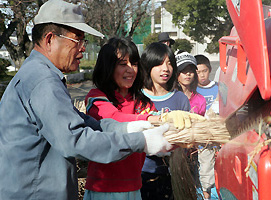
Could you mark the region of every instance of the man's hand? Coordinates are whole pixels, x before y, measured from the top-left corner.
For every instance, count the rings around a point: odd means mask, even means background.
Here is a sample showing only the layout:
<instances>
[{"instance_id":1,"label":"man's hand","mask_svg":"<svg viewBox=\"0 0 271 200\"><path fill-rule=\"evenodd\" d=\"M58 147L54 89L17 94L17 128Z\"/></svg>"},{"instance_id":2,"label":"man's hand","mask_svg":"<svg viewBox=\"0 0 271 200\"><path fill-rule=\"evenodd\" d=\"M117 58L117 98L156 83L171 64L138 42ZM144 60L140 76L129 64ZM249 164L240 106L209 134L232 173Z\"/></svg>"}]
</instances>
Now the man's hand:
<instances>
[{"instance_id":1,"label":"man's hand","mask_svg":"<svg viewBox=\"0 0 271 200\"><path fill-rule=\"evenodd\" d=\"M141 120L140 121L136 121L128 122L127 127L127 133L137 132L141 132L146 129L150 128L152 126L150 122Z\"/></svg>"},{"instance_id":2,"label":"man's hand","mask_svg":"<svg viewBox=\"0 0 271 200\"><path fill-rule=\"evenodd\" d=\"M146 142L144 152L148 155L154 155L160 153L165 153L173 149L173 145L172 145L163 137L163 133L169 130L169 125L167 124L165 124L158 127L151 129L150 129L143 131L144 137L145 135L145 140Z\"/></svg>"},{"instance_id":3,"label":"man's hand","mask_svg":"<svg viewBox=\"0 0 271 200\"><path fill-rule=\"evenodd\" d=\"M185 128L190 128L191 126L191 119L195 119L201 121L205 121L206 119L206 118L200 115L194 113L190 113L185 111L177 110L173 111L170 111L172 112L162 114L161 117L162 122L173 122L175 127L181 130Z\"/></svg>"}]
</instances>

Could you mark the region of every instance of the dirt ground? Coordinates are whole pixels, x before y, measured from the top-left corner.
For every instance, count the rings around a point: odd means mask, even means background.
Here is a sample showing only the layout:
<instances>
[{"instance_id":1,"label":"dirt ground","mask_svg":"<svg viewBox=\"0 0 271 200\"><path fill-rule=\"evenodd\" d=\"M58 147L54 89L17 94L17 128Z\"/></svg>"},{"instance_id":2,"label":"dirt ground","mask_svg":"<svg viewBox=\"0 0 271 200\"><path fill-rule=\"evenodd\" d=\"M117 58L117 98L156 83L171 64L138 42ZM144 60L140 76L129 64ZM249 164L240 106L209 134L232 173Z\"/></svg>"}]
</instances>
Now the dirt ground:
<instances>
[{"instance_id":1,"label":"dirt ground","mask_svg":"<svg viewBox=\"0 0 271 200\"><path fill-rule=\"evenodd\" d=\"M85 98L85 97L89 91L93 88L93 84L92 81L88 80L89 81L85 81L80 83L68 84L67 87L73 101L76 99L77 100L84 100Z\"/></svg>"},{"instance_id":2,"label":"dirt ground","mask_svg":"<svg viewBox=\"0 0 271 200\"><path fill-rule=\"evenodd\" d=\"M85 81L81 83L69 84L68 83L67 87L69 91L73 102L76 100L83 101L85 97L90 90L93 86L92 81ZM79 196L78 200L83 200L84 190L85 183L85 179L87 175L87 166L88 162L87 161L77 160L77 164L78 180L79 192L78 196Z\"/></svg>"}]
</instances>

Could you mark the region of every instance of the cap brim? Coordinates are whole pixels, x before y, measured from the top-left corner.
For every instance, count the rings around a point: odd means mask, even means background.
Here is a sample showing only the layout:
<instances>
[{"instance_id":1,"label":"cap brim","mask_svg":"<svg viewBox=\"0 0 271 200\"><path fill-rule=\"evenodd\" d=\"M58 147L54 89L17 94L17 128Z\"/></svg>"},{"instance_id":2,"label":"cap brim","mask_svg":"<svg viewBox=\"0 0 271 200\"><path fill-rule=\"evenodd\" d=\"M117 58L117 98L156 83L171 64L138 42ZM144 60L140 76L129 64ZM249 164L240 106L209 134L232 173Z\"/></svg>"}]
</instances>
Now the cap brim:
<instances>
[{"instance_id":1,"label":"cap brim","mask_svg":"<svg viewBox=\"0 0 271 200\"><path fill-rule=\"evenodd\" d=\"M63 25L66 25L77 29L89 34L103 38L104 36L103 34L91 27L84 23L63 23Z\"/></svg>"},{"instance_id":2,"label":"cap brim","mask_svg":"<svg viewBox=\"0 0 271 200\"><path fill-rule=\"evenodd\" d=\"M183 69L189 65L191 65L195 67L197 71L199 69L197 67L194 63L190 62L185 62L183 63L177 67L178 69L178 71L182 71Z\"/></svg>"},{"instance_id":3,"label":"cap brim","mask_svg":"<svg viewBox=\"0 0 271 200\"><path fill-rule=\"evenodd\" d=\"M170 38L170 43L172 46L175 42L176 41Z\"/></svg>"}]
</instances>

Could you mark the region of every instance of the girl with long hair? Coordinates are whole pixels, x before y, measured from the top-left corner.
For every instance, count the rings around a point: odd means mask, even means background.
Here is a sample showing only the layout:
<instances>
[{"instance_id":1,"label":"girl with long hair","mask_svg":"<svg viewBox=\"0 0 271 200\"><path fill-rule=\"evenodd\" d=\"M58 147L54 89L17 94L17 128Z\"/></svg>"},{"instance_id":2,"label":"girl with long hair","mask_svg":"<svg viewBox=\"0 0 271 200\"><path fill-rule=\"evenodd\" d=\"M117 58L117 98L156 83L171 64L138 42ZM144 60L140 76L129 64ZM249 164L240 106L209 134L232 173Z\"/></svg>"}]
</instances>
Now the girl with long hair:
<instances>
[{"instance_id":1,"label":"girl with long hair","mask_svg":"<svg viewBox=\"0 0 271 200\"><path fill-rule=\"evenodd\" d=\"M152 43L146 48L141 57L141 64L144 70L144 86L143 93L150 98L159 112L169 112L175 110L180 110L189 111L190 109L189 99L181 92L175 89L177 82L177 67L174 53L172 52L171 48L164 44L160 43ZM151 156L147 156L142 171L142 175L143 185L141 189L142 200L164 200L173 198L171 182L171 177L169 171L169 167L166 161L166 157ZM192 176L191 176L189 168L186 162L185 156L182 151L182 148L178 148L180 152L178 156L174 156L175 151L172 156L177 157L173 162L178 164L178 169L176 170L180 175L178 181L179 184L174 184L175 188L174 187L173 192L180 191L181 195L183 199L195 199L196 193ZM173 180L176 173L171 170Z\"/></svg>"}]
</instances>

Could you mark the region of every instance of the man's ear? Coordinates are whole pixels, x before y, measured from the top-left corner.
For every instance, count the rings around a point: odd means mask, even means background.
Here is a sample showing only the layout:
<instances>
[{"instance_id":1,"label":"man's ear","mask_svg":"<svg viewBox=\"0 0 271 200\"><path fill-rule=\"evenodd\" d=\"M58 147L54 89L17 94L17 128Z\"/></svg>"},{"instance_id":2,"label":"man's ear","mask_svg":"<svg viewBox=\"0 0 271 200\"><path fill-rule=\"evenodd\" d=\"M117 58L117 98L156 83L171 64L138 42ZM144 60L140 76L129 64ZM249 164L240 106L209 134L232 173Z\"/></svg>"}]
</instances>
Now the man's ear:
<instances>
[{"instance_id":1,"label":"man's ear","mask_svg":"<svg viewBox=\"0 0 271 200\"><path fill-rule=\"evenodd\" d=\"M44 40L46 48L47 51L51 51L53 42L55 42L53 40L55 36L52 32L47 33L44 37Z\"/></svg>"}]
</instances>

